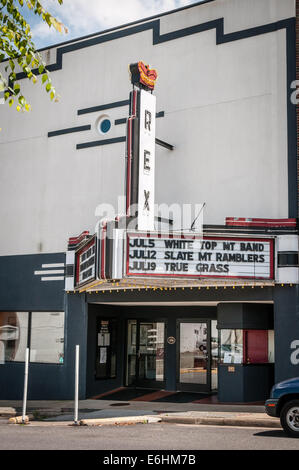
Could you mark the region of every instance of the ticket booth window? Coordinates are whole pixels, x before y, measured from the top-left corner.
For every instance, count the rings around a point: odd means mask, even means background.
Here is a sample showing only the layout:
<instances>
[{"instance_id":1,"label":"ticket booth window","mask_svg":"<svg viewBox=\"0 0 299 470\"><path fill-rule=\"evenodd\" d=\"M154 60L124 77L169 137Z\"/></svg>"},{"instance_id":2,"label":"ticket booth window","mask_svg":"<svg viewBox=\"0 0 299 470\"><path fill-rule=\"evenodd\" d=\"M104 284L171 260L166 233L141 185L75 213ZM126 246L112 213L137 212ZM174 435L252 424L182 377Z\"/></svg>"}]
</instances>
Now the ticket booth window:
<instances>
[{"instance_id":1,"label":"ticket booth window","mask_svg":"<svg viewBox=\"0 0 299 470\"><path fill-rule=\"evenodd\" d=\"M274 330L234 329L221 329L221 363L226 364L259 364L274 363Z\"/></svg>"},{"instance_id":2,"label":"ticket booth window","mask_svg":"<svg viewBox=\"0 0 299 470\"><path fill-rule=\"evenodd\" d=\"M227 364L233 363L234 364L241 364L243 361L243 330L239 329L221 329L221 342L220 359L222 363Z\"/></svg>"},{"instance_id":3,"label":"ticket booth window","mask_svg":"<svg viewBox=\"0 0 299 470\"><path fill-rule=\"evenodd\" d=\"M274 330L244 330L244 363L249 364L269 363L274 362Z\"/></svg>"}]
</instances>

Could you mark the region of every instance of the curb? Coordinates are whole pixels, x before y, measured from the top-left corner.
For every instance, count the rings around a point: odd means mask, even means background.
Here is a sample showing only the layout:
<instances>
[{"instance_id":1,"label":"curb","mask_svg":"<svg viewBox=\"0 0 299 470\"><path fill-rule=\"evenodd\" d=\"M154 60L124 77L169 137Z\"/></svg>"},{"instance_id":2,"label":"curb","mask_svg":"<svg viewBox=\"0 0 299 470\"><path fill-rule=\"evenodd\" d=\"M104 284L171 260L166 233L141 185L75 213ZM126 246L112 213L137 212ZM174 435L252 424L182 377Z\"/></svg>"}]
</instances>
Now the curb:
<instances>
[{"instance_id":1,"label":"curb","mask_svg":"<svg viewBox=\"0 0 299 470\"><path fill-rule=\"evenodd\" d=\"M196 418L188 417L161 416L161 422L167 423L184 424L206 425L229 426L260 427L281 428L280 421L278 420L259 419L241 418L230 418L208 417L198 417Z\"/></svg>"},{"instance_id":2,"label":"curb","mask_svg":"<svg viewBox=\"0 0 299 470\"><path fill-rule=\"evenodd\" d=\"M129 417L124 417L106 418L84 419L80 420L79 423L80 426L91 426L112 425L128 425L140 423L147 424L152 423L161 422L161 417L151 416L133 416Z\"/></svg>"},{"instance_id":3,"label":"curb","mask_svg":"<svg viewBox=\"0 0 299 470\"><path fill-rule=\"evenodd\" d=\"M126 425L161 423L177 424L194 425L202 425L249 427L257 427L281 429L281 427L279 419L261 419L241 417L190 417L160 416L154 416L135 416L123 417L105 418L83 419L79 421L77 425L84 426ZM76 424L70 421L64 422L48 422L35 420L29 422L30 415L25 417L29 420L25 423L37 426L41 425L52 426L62 425L71 426L76 426ZM20 424L21 417L10 418L10 424Z\"/></svg>"},{"instance_id":4,"label":"curb","mask_svg":"<svg viewBox=\"0 0 299 470\"><path fill-rule=\"evenodd\" d=\"M3 407L1 408L0 409L0 417L11 418L16 416L16 410L13 408L9 407L5 408Z\"/></svg>"}]
</instances>

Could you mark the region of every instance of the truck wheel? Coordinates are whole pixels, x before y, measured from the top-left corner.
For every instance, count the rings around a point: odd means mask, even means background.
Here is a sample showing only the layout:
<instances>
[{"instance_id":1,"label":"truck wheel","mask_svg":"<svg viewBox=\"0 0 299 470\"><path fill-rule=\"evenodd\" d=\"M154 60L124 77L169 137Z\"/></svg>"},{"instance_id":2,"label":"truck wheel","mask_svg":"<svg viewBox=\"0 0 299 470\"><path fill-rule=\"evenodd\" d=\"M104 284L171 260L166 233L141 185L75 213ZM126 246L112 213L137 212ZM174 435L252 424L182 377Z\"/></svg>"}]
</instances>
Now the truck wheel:
<instances>
[{"instance_id":1,"label":"truck wheel","mask_svg":"<svg viewBox=\"0 0 299 470\"><path fill-rule=\"evenodd\" d=\"M293 400L286 403L283 407L280 415L280 419L281 425L287 435L291 437L295 437L299 438L299 400Z\"/></svg>"}]
</instances>

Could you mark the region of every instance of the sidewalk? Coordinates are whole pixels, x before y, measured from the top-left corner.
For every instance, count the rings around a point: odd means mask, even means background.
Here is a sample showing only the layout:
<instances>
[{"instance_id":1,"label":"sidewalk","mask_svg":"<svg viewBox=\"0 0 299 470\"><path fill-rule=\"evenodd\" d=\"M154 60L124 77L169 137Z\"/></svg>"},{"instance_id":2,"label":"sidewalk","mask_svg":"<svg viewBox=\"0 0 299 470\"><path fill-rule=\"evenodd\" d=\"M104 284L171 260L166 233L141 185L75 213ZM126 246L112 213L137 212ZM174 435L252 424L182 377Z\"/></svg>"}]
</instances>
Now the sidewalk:
<instances>
[{"instance_id":1,"label":"sidewalk","mask_svg":"<svg viewBox=\"0 0 299 470\"><path fill-rule=\"evenodd\" d=\"M79 411L78 418L81 425L91 425L96 426L101 425L145 423L150 422L160 422L182 424L262 427L281 428L279 419L270 417L265 413L264 406L243 404L216 404L180 403L165 403L134 401L129 402L106 400L80 400L79 405ZM71 425L74 420L74 401L27 401L27 412L30 420L30 425ZM0 417L7 422L9 417L22 415L22 401L0 401Z\"/></svg>"}]
</instances>

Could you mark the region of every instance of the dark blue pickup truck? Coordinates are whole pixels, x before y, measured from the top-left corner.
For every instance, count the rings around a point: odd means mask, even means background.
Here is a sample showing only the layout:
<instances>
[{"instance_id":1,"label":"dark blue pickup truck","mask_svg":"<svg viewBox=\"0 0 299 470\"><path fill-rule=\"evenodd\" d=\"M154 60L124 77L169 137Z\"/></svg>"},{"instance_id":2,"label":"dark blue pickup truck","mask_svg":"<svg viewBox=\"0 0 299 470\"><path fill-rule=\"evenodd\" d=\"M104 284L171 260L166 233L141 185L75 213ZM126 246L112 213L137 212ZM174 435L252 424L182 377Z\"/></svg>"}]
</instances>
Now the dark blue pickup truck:
<instances>
[{"instance_id":1,"label":"dark blue pickup truck","mask_svg":"<svg viewBox=\"0 0 299 470\"><path fill-rule=\"evenodd\" d=\"M287 435L291 437L299 437L299 377L298 377L283 381L274 385L271 390L270 397L265 403L265 406L267 414L274 417L280 417L280 421L283 428Z\"/></svg>"}]
</instances>

